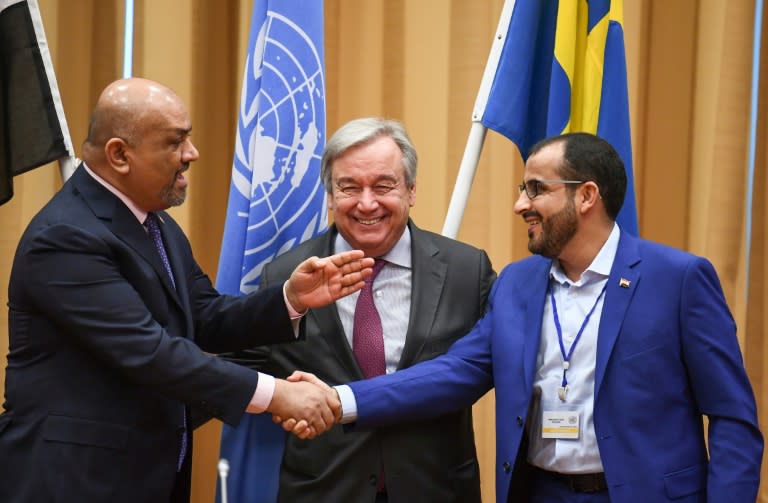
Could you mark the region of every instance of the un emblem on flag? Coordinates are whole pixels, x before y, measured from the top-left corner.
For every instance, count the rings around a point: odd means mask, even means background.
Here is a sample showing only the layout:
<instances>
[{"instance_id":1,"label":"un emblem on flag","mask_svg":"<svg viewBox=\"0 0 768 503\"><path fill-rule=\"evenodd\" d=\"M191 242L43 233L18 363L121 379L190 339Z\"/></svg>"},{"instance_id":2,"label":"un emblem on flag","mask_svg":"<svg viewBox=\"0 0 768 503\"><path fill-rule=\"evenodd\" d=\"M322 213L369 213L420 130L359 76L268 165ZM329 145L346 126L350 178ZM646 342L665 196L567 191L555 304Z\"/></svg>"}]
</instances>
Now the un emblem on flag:
<instances>
[{"instance_id":1,"label":"un emblem on flag","mask_svg":"<svg viewBox=\"0 0 768 503\"><path fill-rule=\"evenodd\" d=\"M321 40L316 43L296 22L274 11L268 11L266 18L256 35L252 34L243 83L233 170L233 183L247 211L237 215L247 220L244 258L240 289L243 294L255 289L263 266L280 253L315 235L327 227L327 214L324 203L324 192L320 178L320 159L325 140L324 72Z\"/></svg>"}]
</instances>

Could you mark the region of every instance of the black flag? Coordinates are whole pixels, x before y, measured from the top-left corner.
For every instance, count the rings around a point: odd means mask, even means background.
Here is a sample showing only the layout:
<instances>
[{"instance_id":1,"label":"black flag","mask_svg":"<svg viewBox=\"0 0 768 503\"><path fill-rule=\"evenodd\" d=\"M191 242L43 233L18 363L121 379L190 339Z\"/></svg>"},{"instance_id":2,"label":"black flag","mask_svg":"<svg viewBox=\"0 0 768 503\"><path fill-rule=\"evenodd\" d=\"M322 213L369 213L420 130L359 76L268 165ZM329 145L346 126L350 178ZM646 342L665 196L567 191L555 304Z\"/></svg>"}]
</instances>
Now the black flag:
<instances>
[{"instance_id":1,"label":"black flag","mask_svg":"<svg viewBox=\"0 0 768 503\"><path fill-rule=\"evenodd\" d=\"M13 195L12 177L47 163L73 154L71 143L51 62L36 0L0 1L0 204L7 202Z\"/></svg>"}]
</instances>

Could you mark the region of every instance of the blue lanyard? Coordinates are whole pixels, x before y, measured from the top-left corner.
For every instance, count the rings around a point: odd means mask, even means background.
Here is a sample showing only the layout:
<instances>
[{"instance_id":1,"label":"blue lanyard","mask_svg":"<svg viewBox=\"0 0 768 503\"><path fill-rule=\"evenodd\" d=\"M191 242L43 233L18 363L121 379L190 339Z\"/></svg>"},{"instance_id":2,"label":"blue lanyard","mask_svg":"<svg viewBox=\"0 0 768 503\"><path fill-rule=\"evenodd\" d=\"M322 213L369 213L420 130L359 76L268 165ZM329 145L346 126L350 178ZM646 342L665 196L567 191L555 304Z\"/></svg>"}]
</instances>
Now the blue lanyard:
<instances>
[{"instance_id":1,"label":"blue lanyard","mask_svg":"<svg viewBox=\"0 0 768 503\"><path fill-rule=\"evenodd\" d=\"M570 365L570 361L575 348L581 337L584 330L600 299L606 290L607 282L606 282L596 299L593 305L584 320L568 352L566 354L563 338L562 331L560 323L554 294L554 290L550 287L550 295L555 327L557 332L560 349L563 359L563 373L562 384L563 394L560 399L564 401L565 393L567 389L567 380L566 375Z\"/></svg>"}]
</instances>

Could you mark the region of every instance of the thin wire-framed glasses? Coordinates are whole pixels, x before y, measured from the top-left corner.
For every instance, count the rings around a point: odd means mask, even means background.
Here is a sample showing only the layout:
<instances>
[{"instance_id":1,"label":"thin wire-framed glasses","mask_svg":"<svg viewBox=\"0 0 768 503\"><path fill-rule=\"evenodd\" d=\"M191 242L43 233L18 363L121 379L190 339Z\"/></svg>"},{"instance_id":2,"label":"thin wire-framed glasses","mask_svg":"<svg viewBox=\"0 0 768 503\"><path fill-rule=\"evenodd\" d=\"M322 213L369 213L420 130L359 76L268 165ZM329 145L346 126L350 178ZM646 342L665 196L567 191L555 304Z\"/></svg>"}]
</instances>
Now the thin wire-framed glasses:
<instances>
[{"instance_id":1,"label":"thin wire-framed glasses","mask_svg":"<svg viewBox=\"0 0 768 503\"><path fill-rule=\"evenodd\" d=\"M544 180L530 179L532 180L525 181L518 186L520 193L525 192L529 199L533 199L539 195L542 191L542 185L557 184L582 184L586 181L576 180Z\"/></svg>"}]
</instances>

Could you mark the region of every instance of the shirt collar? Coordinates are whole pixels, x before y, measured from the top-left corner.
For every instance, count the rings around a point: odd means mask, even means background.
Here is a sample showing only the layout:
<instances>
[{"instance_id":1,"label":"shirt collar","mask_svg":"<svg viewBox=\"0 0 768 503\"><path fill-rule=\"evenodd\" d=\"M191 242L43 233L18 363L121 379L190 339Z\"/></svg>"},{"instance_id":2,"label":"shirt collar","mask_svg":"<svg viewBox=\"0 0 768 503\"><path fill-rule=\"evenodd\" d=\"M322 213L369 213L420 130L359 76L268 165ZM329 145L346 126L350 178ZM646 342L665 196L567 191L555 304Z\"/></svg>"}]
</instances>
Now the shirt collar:
<instances>
[{"instance_id":1,"label":"shirt collar","mask_svg":"<svg viewBox=\"0 0 768 503\"><path fill-rule=\"evenodd\" d=\"M615 222L613 228L608 238L596 256L591 263L576 282L571 281L566 275L562 269L558 260L553 260L550 270L550 278L561 284L572 284L575 286L580 286L607 278L609 276L617 251L620 234L620 228Z\"/></svg>"},{"instance_id":2,"label":"shirt collar","mask_svg":"<svg viewBox=\"0 0 768 503\"><path fill-rule=\"evenodd\" d=\"M121 200L135 216L139 222L143 224L146 218L148 213L137 206L128 196L121 192L116 188L89 168L85 162L83 162L83 166L88 174L95 180Z\"/></svg>"},{"instance_id":3,"label":"shirt collar","mask_svg":"<svg viewBox=\"0 0 768 503\"><path fill-rule=\"evenodd\" d=\"M392 264L407 268L411 268L412 261L411 252L411 236L409 227L407 225L404 231L400 238L390 250L385 254L377 258L381 258ZM351 246L343 237L341 233L337 233L334 244L334 249L336 253L352 250Z\"/></svg>"}]
</instances>

